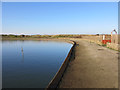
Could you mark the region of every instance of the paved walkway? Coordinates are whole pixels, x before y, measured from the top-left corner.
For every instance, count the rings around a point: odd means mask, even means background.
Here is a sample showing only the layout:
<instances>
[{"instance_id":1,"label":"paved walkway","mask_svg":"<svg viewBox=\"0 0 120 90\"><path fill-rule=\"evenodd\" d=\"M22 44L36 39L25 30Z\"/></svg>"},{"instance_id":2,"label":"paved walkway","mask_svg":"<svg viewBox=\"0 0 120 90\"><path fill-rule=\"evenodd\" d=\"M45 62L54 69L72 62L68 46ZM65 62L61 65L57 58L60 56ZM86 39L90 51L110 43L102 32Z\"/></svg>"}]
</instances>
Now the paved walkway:
<instances>
[{"instance_id":1,"label":"paved walkway","mask_svg":"<svg viewBox=\"0 0 120 90\"><path fill-rule=\"evenodd\" d=\"M97 45L97 44L77 39L73 40L76 41L77 44L75 48L75 59L71 61L63 77L59 87L62 88L117 88L118 86L118 52L113 50L111 50L105 47Z\"/></svg>"}]
</instances>

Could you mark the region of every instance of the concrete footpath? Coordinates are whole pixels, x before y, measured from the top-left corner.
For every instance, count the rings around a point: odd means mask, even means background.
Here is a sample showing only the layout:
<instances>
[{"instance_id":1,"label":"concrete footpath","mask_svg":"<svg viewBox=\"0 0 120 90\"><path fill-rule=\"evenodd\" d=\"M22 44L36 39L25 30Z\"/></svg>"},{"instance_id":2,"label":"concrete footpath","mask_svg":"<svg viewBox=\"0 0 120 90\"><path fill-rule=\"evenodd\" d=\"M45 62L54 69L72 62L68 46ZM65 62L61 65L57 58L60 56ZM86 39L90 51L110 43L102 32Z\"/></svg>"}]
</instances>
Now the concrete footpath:
<instances>
[{"instance_id":1,"label":"concrete footpath","mask_svg":"<svg viewBox=\"0 0 120 90\"><path fill-rule=\"evenodd\" d=\"M118 52L107 48L102 46L100 46L94 43L90 43L90 42L78 39L73 39L77 44L75 48L75 59L71 61L65 73L59 86L59 88L118 88Z\"/></svg>"}]
</instances>

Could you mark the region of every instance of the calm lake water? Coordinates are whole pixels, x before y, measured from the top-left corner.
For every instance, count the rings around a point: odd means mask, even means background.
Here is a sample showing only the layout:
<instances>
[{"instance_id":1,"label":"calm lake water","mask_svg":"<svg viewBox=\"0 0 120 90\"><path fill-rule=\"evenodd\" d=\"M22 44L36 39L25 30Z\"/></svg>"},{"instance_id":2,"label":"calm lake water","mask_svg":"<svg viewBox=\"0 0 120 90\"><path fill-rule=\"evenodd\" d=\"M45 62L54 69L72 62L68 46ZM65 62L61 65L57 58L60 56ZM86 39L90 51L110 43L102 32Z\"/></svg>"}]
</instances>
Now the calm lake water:
<instances>
[{"instance_id":1,"label":"calm lake water","mask_svg":"<svg viewBox=\"0 0 120 90\"><path fill-rule=\"evenodd\" d=\"M61 66L70 50L72 46L72 44L64 42L46 41L3 41L2 44L2 73L2 80L3 88L45 88L52 79Z\"/></svg>"}]
</instances>

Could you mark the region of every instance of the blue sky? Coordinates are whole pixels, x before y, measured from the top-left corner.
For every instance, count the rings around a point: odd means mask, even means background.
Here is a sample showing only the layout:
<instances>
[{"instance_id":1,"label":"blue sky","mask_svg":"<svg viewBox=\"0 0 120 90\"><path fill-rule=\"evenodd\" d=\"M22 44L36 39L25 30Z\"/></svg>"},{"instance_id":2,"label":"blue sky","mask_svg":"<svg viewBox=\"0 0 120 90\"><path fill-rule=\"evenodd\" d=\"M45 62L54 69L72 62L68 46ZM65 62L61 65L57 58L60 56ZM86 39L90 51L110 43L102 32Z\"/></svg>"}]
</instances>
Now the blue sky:
<instances>
[{"instance_id":1,"label":"blue sky","mask_svg":"<svg viewBox=\"0 0 120 90\"><path fill-rule=\"evenodd\" d=\"M96 33L102 34L106 34L104 33L110 34L110 32L114 29L118 30L118 3L116 2L7 2L3 2L2 5L2 32L5 33L9 33L22 34L20 33L29 34L98 34Z\"/></svg>"}]
</instances>

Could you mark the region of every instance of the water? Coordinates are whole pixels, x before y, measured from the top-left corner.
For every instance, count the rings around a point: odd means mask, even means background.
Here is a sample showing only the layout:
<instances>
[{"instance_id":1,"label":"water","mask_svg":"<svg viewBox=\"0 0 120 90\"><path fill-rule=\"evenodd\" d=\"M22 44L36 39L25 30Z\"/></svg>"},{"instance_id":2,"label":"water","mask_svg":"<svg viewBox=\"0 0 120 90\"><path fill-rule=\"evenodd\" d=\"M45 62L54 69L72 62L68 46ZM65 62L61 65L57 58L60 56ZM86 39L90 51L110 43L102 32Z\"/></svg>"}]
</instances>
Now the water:
<instances>
[{"instance_id":1,"label":"water","mask_svg":"<svg viewBox=\"0 0 120 90\"><path fill-rule=\"evenodd\" d=\"M2 82L3 88L45 88L52 79L61 66L70 50L72 46L72 44L64 42L45 41L3 41L2 44L2 76Z\"/></svg>"}]
</instances>

